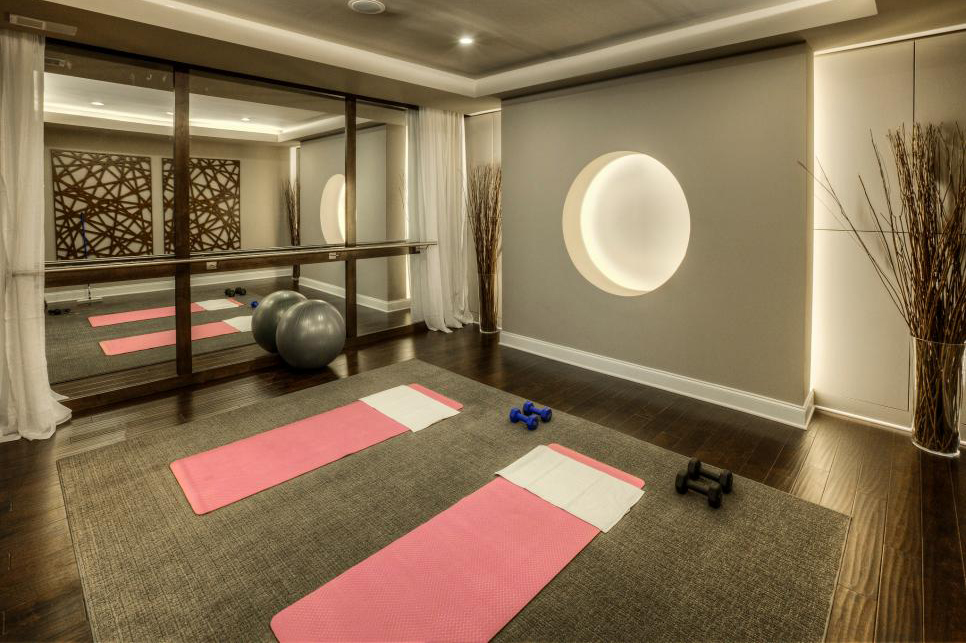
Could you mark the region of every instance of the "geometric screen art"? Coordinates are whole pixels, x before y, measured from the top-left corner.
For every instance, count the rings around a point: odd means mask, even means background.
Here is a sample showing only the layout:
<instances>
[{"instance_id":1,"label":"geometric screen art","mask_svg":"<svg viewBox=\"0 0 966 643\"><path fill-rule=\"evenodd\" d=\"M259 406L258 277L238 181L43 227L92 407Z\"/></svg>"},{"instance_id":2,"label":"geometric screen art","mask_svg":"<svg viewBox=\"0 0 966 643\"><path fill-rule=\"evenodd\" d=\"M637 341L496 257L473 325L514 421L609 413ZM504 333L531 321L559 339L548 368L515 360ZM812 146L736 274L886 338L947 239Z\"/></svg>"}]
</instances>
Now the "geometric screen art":
<instances>
[{"instance_id":1,"label":"geometric screen art","mask_svg":"<svg viewBox=\"0 0 966 643\"><path fill-rule=\"evenodd\" d=\"M190 176L189 225L191 243L190 247L193 252L203 251L240 249L241 243L240 190L240 161L228 159L191 158L189 164ZM165 158L162 162L165 243L166 252L173 252L173 183L172 160Z\"/></svg>"},{"instance_id":2,"label":"geometric screen art","mask_svg":"<svg viewBox=\"0 0 966 643\"><path fill-rule=\"evenodd\" d=\"M55 227L56 259L81 259L89 257L110 257L152 254L152 242L151 157L64 150L51 150L52 187Z\"/></svg>"}]
</instances>

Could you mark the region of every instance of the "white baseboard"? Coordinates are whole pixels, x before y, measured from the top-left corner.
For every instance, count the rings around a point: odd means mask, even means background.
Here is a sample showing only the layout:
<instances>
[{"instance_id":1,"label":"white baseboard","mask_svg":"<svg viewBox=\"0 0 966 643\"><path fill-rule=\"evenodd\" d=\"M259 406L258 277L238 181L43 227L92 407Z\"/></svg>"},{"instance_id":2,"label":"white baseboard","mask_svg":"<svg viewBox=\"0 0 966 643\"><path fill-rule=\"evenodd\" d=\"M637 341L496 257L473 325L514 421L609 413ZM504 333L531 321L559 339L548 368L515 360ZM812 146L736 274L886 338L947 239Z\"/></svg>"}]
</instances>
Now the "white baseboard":
<instances>
[{"instance_id":1,"label":"white baseboard","mask_svg":"<svg viewBox=\"0 0 966 643\"><path fill-rule=\"evenodd\" d=\"M281 267L235 272L231 272L196 275L191 275L191 286L197 286L227 284L232 284L247 281L280 277L291 276L292 271L290 267ZM145 281L128 282L92 287L92 294L96 297L111 297L115 296L174 290L174 279L170 278ZM67 290L48 290L45 294L45 298L48 303L54 303L78 301L87 297L87 288L78 288Z\"/></svg>"},{"instance_id":2,"label":"white baseboard","mask_svg":"<svg viewBox=\"0 0 966 643\"><path fill-rule=\"evenodd\" d=\"M781 423L805 429L814 411L814 395L810 392L803 404L799 405L680 375L532 338L502 331L500 341L501 345L531 353L590 370L632 381L769 419Z\"/></svg>"},{"instance_id":3,"label":"white baseboard","mask_svg":"<svg viewBox=\"0 0 966 643\"><path fill-rule=\"evenodd\" d=\"M381 311L385 313L408 309L411 305L411 299L384 300L373 297L367 295L357 294L357 304L363 306ZM300 284L328 294L342 298L346 297L344 287L303 276L299 278Z\"/></svg>"},{"instance_id":4,"label":"white baseboard","mask_svg":"<svg viewBox=\"0 0 966 643\"><path fill-rule=\"evenodd\" d=\"M911 426L906 424L900 424L847 411L832 407L822 406L820 405L815 407L816 410L833 415L850 419L881 427L908 433L912 432ZM966 436L966 423L961 423L960 430L962 436ZM966 438L960 440L960 446L966 446Z\"/></svg>"}]
</instances>

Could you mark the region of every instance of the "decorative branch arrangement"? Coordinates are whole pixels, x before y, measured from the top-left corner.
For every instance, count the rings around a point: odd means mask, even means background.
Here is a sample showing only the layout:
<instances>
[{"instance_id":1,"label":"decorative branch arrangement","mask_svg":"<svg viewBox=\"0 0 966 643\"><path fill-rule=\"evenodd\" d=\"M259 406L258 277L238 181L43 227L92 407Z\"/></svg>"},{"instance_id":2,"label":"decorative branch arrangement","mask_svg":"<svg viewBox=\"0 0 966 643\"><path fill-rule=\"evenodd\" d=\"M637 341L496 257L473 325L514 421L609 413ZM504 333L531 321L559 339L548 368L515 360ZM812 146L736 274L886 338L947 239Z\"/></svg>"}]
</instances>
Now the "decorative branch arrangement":
<instances>
[{"instance_id":1,"label":"decorative branch arrangement","mask_svg":"<svg viewBox=\"0 0 966 643\"><path fill-rule=\"evenodd\" d=\"M499 296L497 291L499 258L502 249L502 171L499 165L491 163L474 167L469 174L467 186L467 210L475 244L477 268L479 277L480 331L486 333L497 332L499 309Z\"/></svg>"},{"instance_id":2,"label":"decorative branch arrangement","mask_svg":"<svg viewBox=\"0 0 966 643\"><path fill-rule=\"evenodd\" d=\"M300 214L299 210L300 198L300 184L298 179L290 180L283 179L280 186L281 192L281 198L287 219L292 246L300 246ZM297 287L300 274L300 264L293 266L293 280Z\"/></svg>"},{"instance_id":3,"label":"decorative branch arrangement","mask_svg":"<svg viewBox=\"0 0 966 643\"><path fill-rule=\"evenodd\" d=\"M860 177L864 197L873 215L872 242L863 238L855 215L848 212L823 169L819 184L832 199L838 214L869 259L888 294L907 325L916 347L915 396L913 427L915 444L927 450L949 455L957 454L960 439L958 426L963 384L963 345L966 340L966 137L960 126L944 131L940 126L915 124L909 134L904 127L887 135L896 165L898 188L895 207L888 172L883 158L873 139L885 206L877 209L864 180Z\"/></svg>"}]
</instances>

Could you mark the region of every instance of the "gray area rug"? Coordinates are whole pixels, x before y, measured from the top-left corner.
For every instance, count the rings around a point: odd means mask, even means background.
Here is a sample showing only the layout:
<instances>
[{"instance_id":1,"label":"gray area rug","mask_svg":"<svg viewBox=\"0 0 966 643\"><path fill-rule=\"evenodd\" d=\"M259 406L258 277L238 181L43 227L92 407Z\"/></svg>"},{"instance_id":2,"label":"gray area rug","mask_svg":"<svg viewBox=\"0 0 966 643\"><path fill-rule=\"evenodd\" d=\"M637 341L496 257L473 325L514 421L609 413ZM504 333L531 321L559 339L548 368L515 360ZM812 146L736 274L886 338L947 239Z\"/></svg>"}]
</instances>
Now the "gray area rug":
<instances>
[{"instance_id":1,"label":"gray area rug","mask_svg":"<svg viewBox=\"0 0 966 643\"><path fill-rule=\"evenodd\" d=\"M506 410L521 399L414 359L282 397L269 404L255 405L60 460L58 467L91 627L97 640L274 640L269 623L274 614L493 479L493 473L542 443L557 442L644 478L645 496L611 531L599 535L499 633L497 640L822 641L848 526L848 517L740 477L721 510L710 510L698 495L678 496L673 489L674 474L685 464L685 457L561 412L533 433L507 422ZM173 460L336 407L391 386L418 382L465 404L462 414L417 433L406 433L209 514L193 514L168 466Z\"/></svg>"},{"instance_id":2,"label":"gray area rug","mask_svg":"<svg viewBox=\"0 0 966 643\"><path fill-rule=\"evenodd\" d=\"M56 383L175 360L175 346L169 346L111 356L105 355L97 342L104 340L175 329L175 318L171 317L93 328L88 321L89 316L174 305L174 290L103 298L102 302L82 306L71 302L51 304L51 307L71 307L71 314L46 317L46 350L50 383ZM262 296L249 290L245 296L236 295L235 299L243 303L246 307L195 313L191 315L192 326L252 313L250 302ZM194 355L254 343L250 331L216 337L193 342ZM192 287L192 302L225 297L225 285Z\"/></svg>"}]
</instances>

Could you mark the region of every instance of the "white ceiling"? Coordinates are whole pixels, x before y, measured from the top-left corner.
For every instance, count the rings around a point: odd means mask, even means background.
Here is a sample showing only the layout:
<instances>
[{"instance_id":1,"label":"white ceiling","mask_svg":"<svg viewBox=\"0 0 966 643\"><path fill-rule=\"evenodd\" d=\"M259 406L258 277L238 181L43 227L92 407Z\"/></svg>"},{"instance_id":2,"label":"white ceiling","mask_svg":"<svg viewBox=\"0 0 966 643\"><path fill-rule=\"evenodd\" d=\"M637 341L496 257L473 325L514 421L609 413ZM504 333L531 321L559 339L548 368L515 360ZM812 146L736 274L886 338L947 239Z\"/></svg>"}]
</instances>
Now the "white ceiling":
<instances>
[{"instance_id":1,"label":"white ceiling","mask_svg":"<svg viewBox=\"0 0 966 643\"><path fill-rule=\"evenodd\" d=\"M45 76L44 106L46 122L170 135L173 130L174 95L172 91L47 72ZM192 135L243 140L282 143L341 129L344 125L344 114L311 110L191 93L190 98L190 123ZM359 123L368 122L360 117Z\"/></svg>"},{"instance_id":2,"label":"white ceiling","mask_svg":"<svg viewBox=\"0 0 966 643\"><path fill-rule=\"evenodd\" d=\"M341 0L273 0L269 3L243 0L51 0L57 4L214 39L469 97L501 95L525 88L800 31L876 14L876 0L483 0L386 0L390 16L349 17ZM477 57L452 46L452 39L457 31L470 30L480 38ZM395 6L406 20L398 35L376 27L378 20L392 19Z\"/></svg>"}]
</instances>

